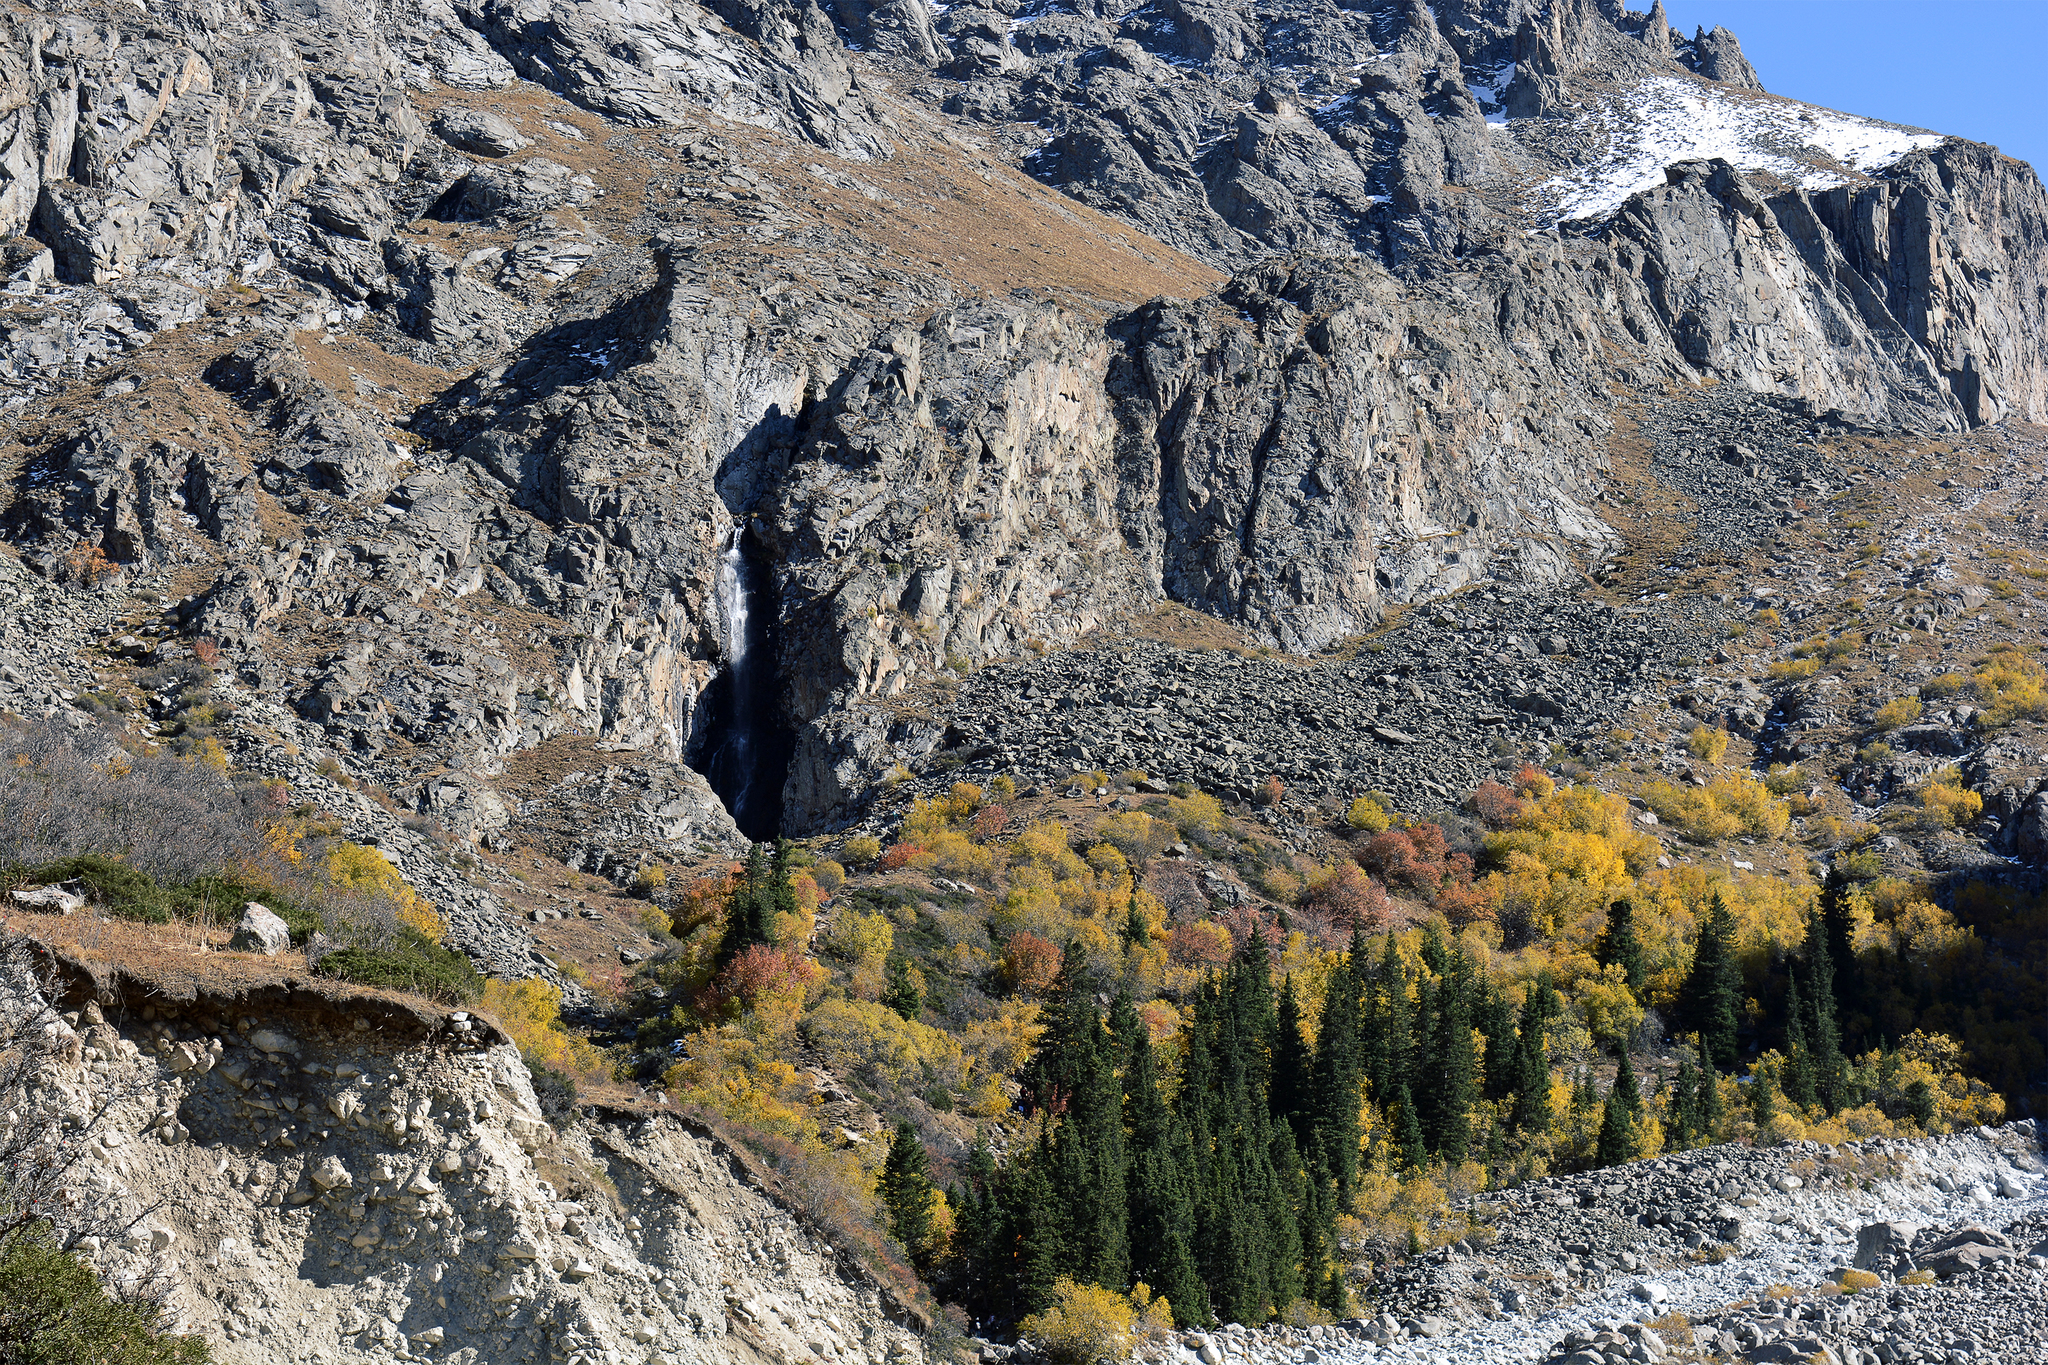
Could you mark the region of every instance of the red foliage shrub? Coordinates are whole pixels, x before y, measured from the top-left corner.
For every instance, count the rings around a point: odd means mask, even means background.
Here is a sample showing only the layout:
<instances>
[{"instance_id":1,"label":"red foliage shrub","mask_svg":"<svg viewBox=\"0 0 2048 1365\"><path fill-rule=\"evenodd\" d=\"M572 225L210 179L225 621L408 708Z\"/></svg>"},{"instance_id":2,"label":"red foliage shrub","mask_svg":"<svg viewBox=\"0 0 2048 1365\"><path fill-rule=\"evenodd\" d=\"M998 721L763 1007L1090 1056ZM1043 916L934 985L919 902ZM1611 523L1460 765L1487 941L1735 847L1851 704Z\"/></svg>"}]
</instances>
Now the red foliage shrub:
<instances>
[{"instance_id":1,"label":"red foliage shrub","mask_svg":"<svg viewBox=\"0 0 2048 1365\"><path fill-rule=\"evenodd\" d=\"M1169 960L1182 966L1216 967L1228 962L1235 949L1234 936L1228 928L1210 921L1184 921L1173 926L1168 943Z\"/></svg>"},{"instance_id":2,"label":"red foliage shrub","mask_svg":"<svg viewBox=\"0 0 2048 1365\"><path fill-rule=\"evenodd\" d=\"M742 1010L754 1008L764 997L785 991L807 989L821 970L797 947L775 947L757 943L748 947L735 956L704 993L699 1007L708 1015L719 1013L734 1004Z\"/></svg>"},{"instance_id":3,"label":"red foliage shrub","mask_svg":"<svg viewBox=\"0 0 2048 1365\"><path fill-rule=\"evenodd\" d=\"M983 807L975 814L971 828L971 837L980 842L985 842L1000 835L1009 822L1006 809L1000 804L992 803Z\"/></svg>"},{"instance_id":4,"label":"red foliage shrub","mask_svg":"<svg viewBox=\"0 0 2048 1365\"><path fill-rule=\"evenodd\" d=\"M1260 805L1271 807L1279 805L1286 793L1286 787L1276 775L1269 775L1259 787L1256 798Z\"/></svg>"},{"instance_id":5,"label":"red foliage shrub","mask_svg":"<svg viewBox=\"0 0 2048 1365\"><path fill-rule=\"evenodd\" d=\"M1443 829L1434 823L1421 823L1402 829L1391 829L1354 846L1353 853L1357 863L1389 886L1403 886L1436 904L1447 889L1470 885L1475 865L1467 854L1448 851Z\"/></svg>"},{"instance_id":6,"label":"red foliage shrub","mask_svg":"<svg viewBox=\"0 0 2048 1365\"><path fill-rule=\"evenodd\" d=\"M892 845L882 853L876 865L878 871L885 872L897 870L909 865L924 850L917 845L906 842L900 842Z\"/></svg>"},{"instance_id":7,"label":"red foliage shrub","mask_svg":"<svg viewBox=\"0 0 2048 1365\"><path fill-rule=\"evenodd\" d=\"M1315 931L1326 925L1346 939L1355 927L1374 932L1383 926L1392 908L1392 903L1382 887L1364 875L1356 864L1339 862L1327 875L1312 878L1296 907L1303 928L1319 938Z\"/></svg>"},{"instance_id":8,"label":"red foliage shrub","mask_svg":"<svg viewBox=\"0 0 2048 1365\"><path fill-rule=\"evenodd\" d=\"M192 647L194 656L201 664L211 667L217 664L220 658L220 650L218 644L210 637L202 637L195 640Z\"/></svg>"},{"instance_id":9,"label":"red foliage shrub","mask_svg":"<svg viewBox=\"0 0 2048 1365\"><path fill-rule=\"evenodd\" d=\"M1511 825L1522 809L1522 802L1513 789L1503 784L1489 780L1481 784L1471 795L1470 804L1474 813L1492 829L1503 829Z\"/></svg>"},{"instance_id":10,"label":"red foliage shrub","mask_svg":"<svg viewBox=\"0 0 2048 1365\"><path fill-rule=\"evenodd\" d=\"M1008 940L1000 967L1000 976L1017 992L1029 994L1040 994L1049 989L1057 978L1062 964L1062 950L1044 938L1026 931L1020 931Z\"/></svg>"},{"instance_id":11,"label":"red foliage shrub","mask_svg":"<svg viewBox=\"0 0 2048 1365\"><path fill-rule=\"evenodd\" d=\"M1447 880L1439 889L1433 899L1434 907L1444 915L1454 929L1493 917L1483 890L1471 882L1469 869L1464 880Z\"/></svg>"}]
</instances>

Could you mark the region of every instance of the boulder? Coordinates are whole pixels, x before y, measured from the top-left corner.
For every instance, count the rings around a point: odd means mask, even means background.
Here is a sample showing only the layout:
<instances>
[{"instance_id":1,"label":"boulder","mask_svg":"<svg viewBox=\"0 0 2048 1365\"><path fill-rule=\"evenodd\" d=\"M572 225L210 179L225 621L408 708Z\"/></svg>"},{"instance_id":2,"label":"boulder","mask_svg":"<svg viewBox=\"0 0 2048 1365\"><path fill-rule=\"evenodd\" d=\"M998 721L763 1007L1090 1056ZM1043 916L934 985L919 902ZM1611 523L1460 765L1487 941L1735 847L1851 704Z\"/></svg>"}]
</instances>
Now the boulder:
<instances>
[{"instance_id":1,"label":"boulder","mask_svg":"<svg viewBox=\"0 0 2048 1365\"><path fill-rule=\"evenodd\" d=\"M1964 1229L1916 1251L1914 1258L1919 1266L1942 1278L1948 1278L2002 1265L2019 1259L2020 1253L2006 1237L1994 1232L1974 1227Z\"/></svg>"},{"instance_id":2,"label":"boulder","mask_svg":"<svg viewBox=\"0 0 2048 1365\"><path fill-rule=\"evenodd\" d=\"M530 144L505 117L490 111L458 107L447 107L438 112L432 123L433 131L444 141L462 151L489 157L503 157Z\"/></svg>"},{"instance_id":3,"label":"boulder","mask_svg":"<svg viewBox=\"0 0 2048 1365\"><path fill-rule=\"evenodd\" d=\"M1919 1225L1901 1222L1882 1222L1864 1226L1858 1233L1857 1248L1852 1264L1857 1269L1870 1270L1883 1265L1888 1261L1909 1255L1913 1240L1922 1231Z\"/></svg>"},{"instance_id":4,"label":"boulder","mask_svg":"<svg viewBox=\"0 0 2048 1365\"><path fill-rule=\"evenodd\" d=\"M287 950L290 946L290 930L282 919L260 903L250 902L245 905L243 913L229 944L230 950L271 955Z\"/></svg>"},{"instance_id":5,"label":"boulder","mask_svg":"<svg viewBox=\"0 0 2048 1365\"><path fill-rule=\"evenodd\" d=\"M328 1156L318 1163L309 1174L311 1181L323 1191L350 1187L353 1183L352 1175L336 1156Z\"/></svg>"},{"instance_id":6,"label":"boulder","mask_svg":"<svg viewBox=\"0 0 2048 1365\"><path fill-rule=\"evenodd\" d=\"M83 882L74 881L15 891L10 894L16 904L39 913L69 915L84 907L87 899Z\"/></svg>"}]
</instances>

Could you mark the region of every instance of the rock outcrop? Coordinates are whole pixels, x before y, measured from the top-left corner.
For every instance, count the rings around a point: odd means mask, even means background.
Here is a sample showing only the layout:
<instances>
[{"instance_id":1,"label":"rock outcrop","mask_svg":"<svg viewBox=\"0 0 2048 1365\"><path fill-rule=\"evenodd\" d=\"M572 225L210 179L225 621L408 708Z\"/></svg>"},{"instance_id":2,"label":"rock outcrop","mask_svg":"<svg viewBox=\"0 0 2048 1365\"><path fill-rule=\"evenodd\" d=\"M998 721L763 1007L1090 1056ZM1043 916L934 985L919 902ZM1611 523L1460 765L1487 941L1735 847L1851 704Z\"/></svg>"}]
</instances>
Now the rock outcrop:
<instances>
[{"instance_id":1,"label":"rock outcrop","mask_svg":"<svg viewBox=\"0 0 2048 1365\"><path fill-rule=\"evenodd\" d=\"M1572 581L1617 544L1600 510L1616 396L1711 383L1929 432L2048 416L2048 199L2029 170L1987 148L1770 97L1724 29L1685 36L1605 1L1414 4L1383 12L1213 3L1021 13L881 4L513 8L464 2L272 19L178 6L157 29L108 13L12 17L0 31L11 141L0 232L15 233L4 383L20 398L73 397L23 421L10 535L41 574L185 575L168 627L219 650L247 689L290 705L351 764L463 839L507 841L549 807L507 798L506 764L556 739L587 738L639 755L645 773L617 818L573 851L602 865L738 843L705 772L735 726L755 727L790 829L848 820L892 766L945 728L865 705L989 662L1061 647L1166 600L1220 616L1273 647L1312 651L1373 625L1385 610L1488 581L1515 589ZM743 560L744 611L719 595L728 554ZM1033 198L1000 156L1069 196Z\"/></svg>"},{"instance_id":2,"label":"rock outcrop","mask_svg":"<svg viewBox=\"0 0 2048 1365\"><path fill-rule=\"evenodd\" d=\"M873 1360L923 1360L922 1318L764 1189L751 1159L704 1128L658 1111L612 1112L560 1132L544 1117L518 1053L487 1019L294 980L224 992L169 989L74 966L58 1029L76 1043L75 1056L55 1048L33 1092L55 1105L106 1113L81 1131L98 1185L92 1202L130 1226L126 1239L90 1237L84 1249L111 1283L156 1286L184 1330L204 1333L222 1361L458 1359L633 1358L717 1363L798 1357L819 1350ZM33 1008L37 997L16 993L9 1010Z\"/></svg>"}]
</instances>

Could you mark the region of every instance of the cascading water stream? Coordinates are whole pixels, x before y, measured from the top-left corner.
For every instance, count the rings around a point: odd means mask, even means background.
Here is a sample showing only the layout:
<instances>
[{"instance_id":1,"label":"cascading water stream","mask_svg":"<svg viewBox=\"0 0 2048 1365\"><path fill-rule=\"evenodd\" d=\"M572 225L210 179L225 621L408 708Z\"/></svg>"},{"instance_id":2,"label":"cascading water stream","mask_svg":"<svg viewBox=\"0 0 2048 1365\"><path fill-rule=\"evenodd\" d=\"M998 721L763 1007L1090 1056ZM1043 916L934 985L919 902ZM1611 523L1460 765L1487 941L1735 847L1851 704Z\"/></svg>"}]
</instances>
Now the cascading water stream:
<instances>
[{"instance_id":1,"label":"cascading water stream","mask_svg":"<svg viewBox=\"0 0 2048 1365\"><path fill-rule=\"evenodd\" d=\"M737 819L741 808L750 806L757 775L753 761L754 745L747 705L740 699L752 696L749 663L749 594L746 582L746 568L741 547L744 526L736 525L721 558L715 590L725 625L726 683L734 702L728 713L728 732L723 746L731 779L736 785L725 799Z\"/></svg>"},{"instance_id":2,"label":"cascading water stream","mask_svg":"<svg viewBox=\"0 0 2048 1365\"><path fill-rule=\"evenodd\" d=\"M713 604L722 624L724 667L700 702L703 738L693 762L725 804L742 833L755 840L771 839L779 832L781 791L788 759L788 743L776 717L774 656L767 637L773 611L756 610L761 601L759 566L748 559L744 546L744 526L735 526L722 552L717 569Z\"/></svg>"}]
</instances>

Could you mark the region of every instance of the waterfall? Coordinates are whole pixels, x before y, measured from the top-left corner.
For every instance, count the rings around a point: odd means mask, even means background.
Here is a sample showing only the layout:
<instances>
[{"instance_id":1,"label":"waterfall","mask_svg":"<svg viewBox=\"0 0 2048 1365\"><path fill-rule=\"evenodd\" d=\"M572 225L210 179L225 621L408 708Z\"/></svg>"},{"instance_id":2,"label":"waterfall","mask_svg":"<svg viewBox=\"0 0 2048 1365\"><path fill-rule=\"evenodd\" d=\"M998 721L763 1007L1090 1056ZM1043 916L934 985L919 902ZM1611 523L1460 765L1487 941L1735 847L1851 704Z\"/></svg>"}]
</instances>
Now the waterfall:
<instances>
[{"instance_id":1,"label":"waterfall","mask_svg":"<svg viewBox=\"0 0 2048 1365\"><path fill-rule=\"evenodd\" d=\"M777 680L771 634L773 624L772 583L744 550L744 524L734 527L719 556L711 606L721 630L724 666L700 703L701 726L691 742L689 760L706 777L743 833L757 841L779 834L782 789L788 767L790 742L777 711Z\"/></svg>"},{"instance_id":2,"label":"waterfall","mask_svg":"<svg viewBox=\"0 0 2048 1365\"><path fill-rule=\"evenodd\" d=\"M721 744L724 775L732 785L729 793L722 793L737 821L743 808L751 807L756 775L753 750L753 690L749 673L749 593L741 544L744 525L735 525L720 561L716 584L716 599L725 623L726 684L732 701L727 713L727 732Z\"/></svg>"}]
</instances>

